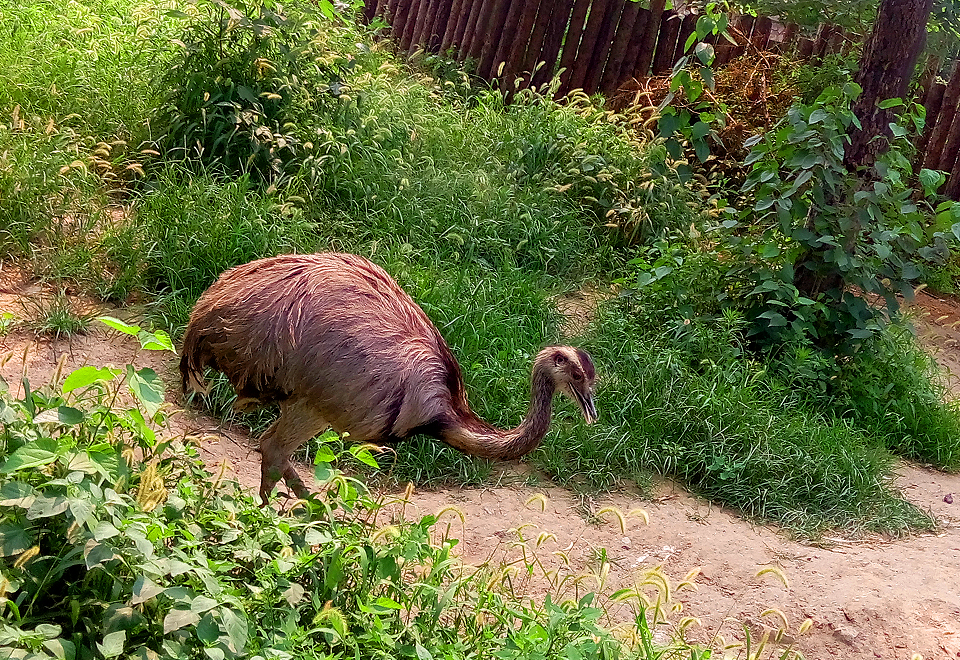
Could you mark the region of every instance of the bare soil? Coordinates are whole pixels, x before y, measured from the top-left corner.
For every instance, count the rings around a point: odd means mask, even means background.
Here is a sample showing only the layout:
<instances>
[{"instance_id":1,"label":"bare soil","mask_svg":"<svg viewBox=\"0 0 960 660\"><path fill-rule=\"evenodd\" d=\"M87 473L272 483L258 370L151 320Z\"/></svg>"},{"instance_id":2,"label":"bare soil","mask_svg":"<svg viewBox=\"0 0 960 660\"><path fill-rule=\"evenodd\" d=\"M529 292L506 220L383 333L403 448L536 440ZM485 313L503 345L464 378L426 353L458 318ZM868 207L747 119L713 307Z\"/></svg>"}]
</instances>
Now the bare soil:
<instances>
[{"instance_id":1,"label":"bare soil","mask_svg":"<svg viewBox=\"0 0 960 660\"><path fill-rule=\"evenodd\" d=\"M605 549L611 566L603 591L633 586L645 570L659 566L676 584L691 570L700 568L696 589L675 594L685 614L701 620L689 637L706 642L719 632L728 642L742 639L744 625L755 634L775 621L763 611L776 607L785 614L793 631L808 617L814 624L795 644L808 659L828 658L908 660L918 652L925 658L960 658L960 475L947 474L916 465L901 464L896 482L904 497L938 517L939 532L894 540L877 537L848 539L827 536L814 545L798 543L772 527L746 520L735 512L688 494L681 486L666 480L657 484L652 500L625 491L588 499L556 487L531 487L523 465L506 463L496 487L415 492L403 512L408 518L451 508L437 527L460 541L457 550L466 564L518 562L524 553L541 561L545 570L561 567L561 553L569 558L569 575L594 574L599 550ZM135 342L101 326L65 340L42 339L18 325L0 339L0 373L15 390L25 374L34 386L50 381L61 367L63 375L82 364L153 366L165 379L171 392L177 391L176 358L138 351ZM172 417L171 432L202 437L201 449L211 468L225 461L230 475L255 491L259 480L259 456L251 439L240 430L224 428L218 421L192 412L180 412ZM920 294L912 310L922 340L943 368L960 375L960 302L952 298ZM6 266L0 273L0 310L25 320L45 291ZM541 597L548 587L541 573L516 576L514 585L533 597ZM627 514L640 507L650 518L646 526L639 515L627 516L625 532L612 514L597 515L609 505ZM789 580L789 588L772 574L756 575L770 565L781 568ZM952 391L960 397L960 378L951 374ZM579 586L580 594L595 587L588 579ZM540 532L553 534L536 547ZM574 596L573 583L567 582L565 595ZM400 515L397 504L383 515Z\"/></svg>"}]
</instances>

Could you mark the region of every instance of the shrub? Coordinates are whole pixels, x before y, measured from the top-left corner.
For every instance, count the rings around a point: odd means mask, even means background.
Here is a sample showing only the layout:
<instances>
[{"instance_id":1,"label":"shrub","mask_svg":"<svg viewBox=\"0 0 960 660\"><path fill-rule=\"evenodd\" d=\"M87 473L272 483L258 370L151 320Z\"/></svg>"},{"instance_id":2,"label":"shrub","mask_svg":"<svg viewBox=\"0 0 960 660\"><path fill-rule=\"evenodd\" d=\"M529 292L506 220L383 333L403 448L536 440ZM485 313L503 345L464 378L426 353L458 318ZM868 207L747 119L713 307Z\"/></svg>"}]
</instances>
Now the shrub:
<instances>
[{"instance_id":1,"label":"shrub","mask_svg":"<svg viewBox=\"0 0 960 660\"><path fill-rule=\"evenodd\" d=\"M315 9L303 10L296 2L285 9L275 2L214 1L206 0L197 3L198 15L188 26L180 43L183 47L158 80L157 87L167 90L152 122L153 140L166 160L195 160L228 174L248 174L262 181L272 181L296 169L312 148L309 123L337 108L344 73L355 64L351 58L331 53L326 37L329 29ZM330 15L333 3L323 0L320 7Z\"/></svg>"}]
</instances>

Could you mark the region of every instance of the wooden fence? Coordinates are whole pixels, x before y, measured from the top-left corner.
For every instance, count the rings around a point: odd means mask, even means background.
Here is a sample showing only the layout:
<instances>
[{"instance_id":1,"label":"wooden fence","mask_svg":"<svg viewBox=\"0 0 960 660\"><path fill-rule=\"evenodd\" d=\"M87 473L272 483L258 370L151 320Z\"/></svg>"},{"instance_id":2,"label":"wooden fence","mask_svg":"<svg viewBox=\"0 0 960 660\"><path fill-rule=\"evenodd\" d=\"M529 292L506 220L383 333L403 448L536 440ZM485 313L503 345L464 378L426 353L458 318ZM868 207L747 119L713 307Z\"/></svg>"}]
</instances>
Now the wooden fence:
<instances>
[{"instance_id":1,"label":"wooden fence","mask_svg":"<svg viewBox=\"0 0 960 660\"><path fill-rule=\"evenodd\" d=\"M540 87L560 72L559 97L579 87L589 94L599 91L609 96L630 79L668 73L684 52L685 42L694 31L697 16L664 9L666 0L649 0L649 9L632 0L367 0L364 18L382 17L391 27L391 37L402 51L450 52L459 61L472 60L475 75L497 84L506 95L524 87ZM737 43L714 40L717 67L742 55L750 48L791 54L801 59L818 59L858 43L861 38L824 23L808 38L796 24L778 24L769 18L738 15L731 18L729 32ZM948 82L928 82L921 100L927 111L927 127L917 144L917 165L949 173L941 193L960 201L960 60L956 61Z\"/></svg>"},{"instance_id":2,"label":"wooden fence","mask_svg":"<svg viewBox=\"0 0 960 660\"><path fill-rule=\"evenodd\" d=\"M917 144L917 163L927 168L941 170L948 173L947 181L940 192L953 200L960 200L960 58L954 62L947 82L934 81L927 85L922 101L926 111L926 127Z\"/></svg>"},{"instance_id":3,"label":"wooden fence","mask_svg":"<svg viewBox=\"0 0 960 660\"><path fill-rule=\"evenodd\" d=\"M476 76L498 84L506 94L523 87L543 85L561 70L559 96L579 87L589 94L599 91L609 95L630 78L667 73L683 54L685 43L694 30L697 16L664 9L666 0L651 0L649 9L632 0L369 0L364 12L367 20L382 16L392 28L391 36L400 49L411 53L421 49L432 53L451 52L459 61L472 60ZM802 58L816 58L837 51L852 41L841 29L824 24L813 38L804 37L796 24L779 25L764 17L738 16L732 19L730 32L738 43L729 45L725 39L715 44L718 66L743 54L750 45L760 49L796 51Z\"/></svg>"}]
</instances>

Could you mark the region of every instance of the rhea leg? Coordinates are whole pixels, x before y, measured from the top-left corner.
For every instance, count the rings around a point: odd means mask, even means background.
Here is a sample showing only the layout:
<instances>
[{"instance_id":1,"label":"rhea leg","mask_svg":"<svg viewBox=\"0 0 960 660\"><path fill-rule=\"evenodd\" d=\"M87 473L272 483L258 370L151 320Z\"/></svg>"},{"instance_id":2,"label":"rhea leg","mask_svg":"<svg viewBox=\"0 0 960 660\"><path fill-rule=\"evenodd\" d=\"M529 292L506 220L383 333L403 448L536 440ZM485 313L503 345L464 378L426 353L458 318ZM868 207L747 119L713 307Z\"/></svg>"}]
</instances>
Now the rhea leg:
<instances>
[{"instance_id":1,"label":"rhea leg","mask_svg":"<svg viewBox=\"0 0 960 660\"><path fill-rule=\"evenodd\" d=\"M322 431L326 429L328 425L312 407L304 400L280 403L281 413L277 421L267 429L261 438L261 477L260 496L264 504L268 501L269 496L277 482L282 478L298 497L305 498L309 493L290 461L290 456L301 446Z\"/></svg>"}]
</instances>

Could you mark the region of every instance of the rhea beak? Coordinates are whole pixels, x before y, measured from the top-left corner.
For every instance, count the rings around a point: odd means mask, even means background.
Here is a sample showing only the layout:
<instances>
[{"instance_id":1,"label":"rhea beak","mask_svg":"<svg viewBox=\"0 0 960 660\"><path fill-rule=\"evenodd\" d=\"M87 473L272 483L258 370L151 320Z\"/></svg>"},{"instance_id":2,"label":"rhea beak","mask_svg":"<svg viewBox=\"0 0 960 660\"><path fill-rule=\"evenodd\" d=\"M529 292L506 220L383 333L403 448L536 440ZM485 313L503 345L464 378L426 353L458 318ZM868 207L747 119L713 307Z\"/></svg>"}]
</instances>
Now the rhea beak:
<instances>
[{"instance_id":1,"label":"rhea beak","mask_svg":"<svg viewBox=\"0 0 960 660\"><path fill-rule=\"evenodd\" d=\"M592 391L589 389L582 391L576 388L571 388L575 399L579 406L587 424L593 424L597 419L597 414Z\"/></svg>"}]
</instances>

